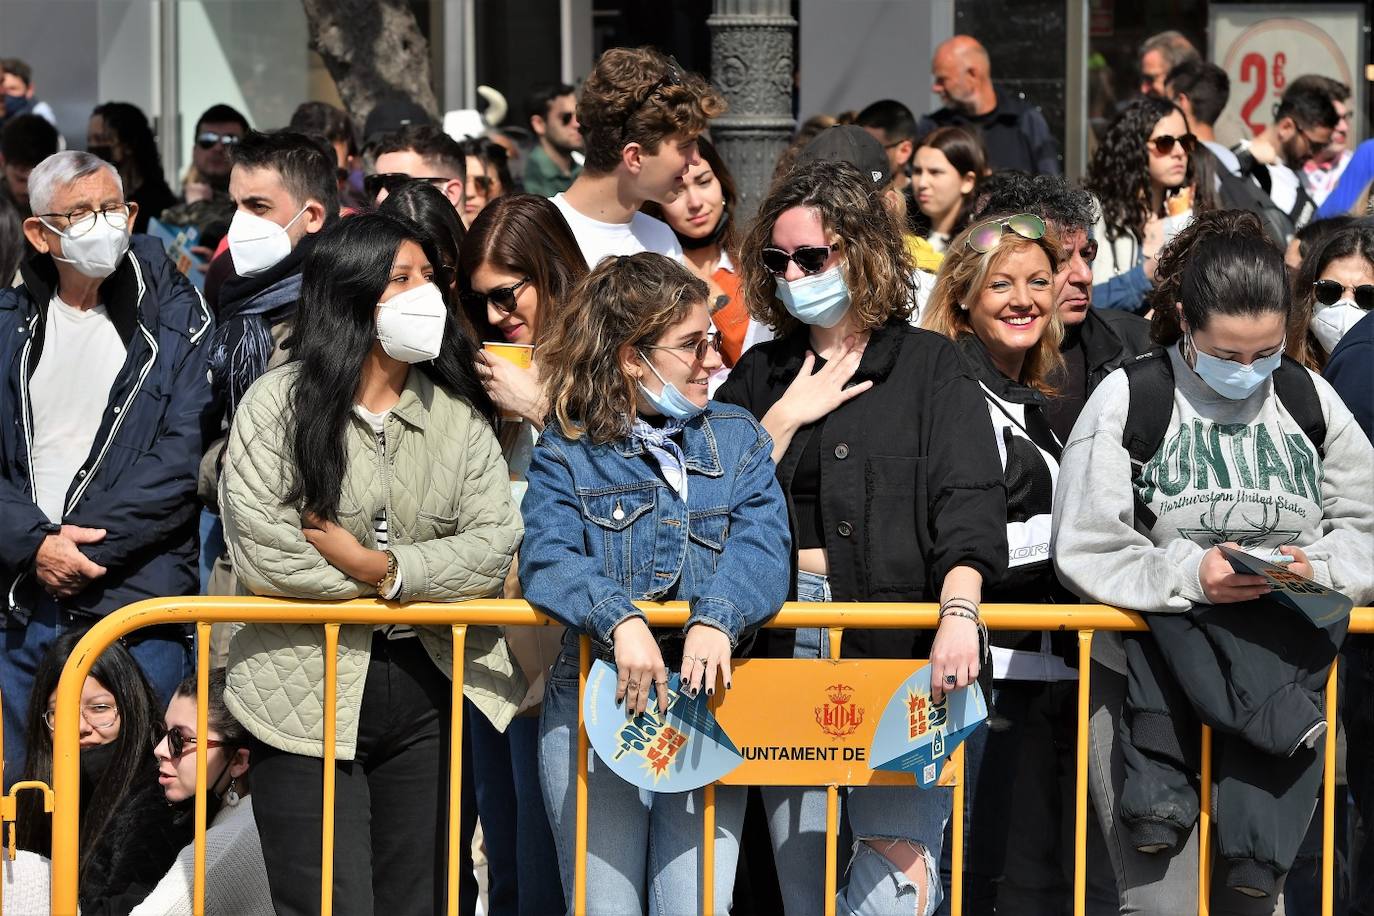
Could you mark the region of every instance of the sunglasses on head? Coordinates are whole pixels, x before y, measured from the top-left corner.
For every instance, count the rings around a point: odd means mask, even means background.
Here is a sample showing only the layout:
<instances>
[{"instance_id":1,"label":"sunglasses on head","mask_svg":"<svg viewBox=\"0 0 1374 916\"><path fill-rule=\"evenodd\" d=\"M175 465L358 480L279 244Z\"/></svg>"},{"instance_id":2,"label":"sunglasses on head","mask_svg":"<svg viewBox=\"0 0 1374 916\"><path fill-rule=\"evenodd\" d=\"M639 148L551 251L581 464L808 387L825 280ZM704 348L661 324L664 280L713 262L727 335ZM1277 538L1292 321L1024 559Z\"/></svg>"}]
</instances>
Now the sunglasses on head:
<instances>
[{"instance_id":1,"label":"sunglasses on head","mask_svg":"<svg viewBox=\"0 0 1374 916\"><path fill-rule=\"evenodd\" d=\"M232 134L223 134L211 131L205 131L198 135L196 141L198 147L203 150L208 150L217 145L228 147L236 145L242 140L240 136Z\"/></svg>"},{"instance_id":2,"label":"sunglasses on head","mask_svg":"<svg viewBox=\"0 0 1374 916\"><path fill-rule=\"evenodd\" d=\"M1022 213L1003 219L993 219L977 224L970 229L967 238L967 245L977 253L986 253L997 247L1004 232L1008 230L1025 239L1034 241L1043 238L1045 231L1045 222L1040 218L1030 213Z\"/></svg>"},{"instance_id":3,"label":"sunglasses on head","mask_svg":"<svg viewBox=\"0 0 1374 916\"><path fill-rule=\"evenodd\" d=\"M1152 149L1159 155L1168 155L1173 149L1176 143L1180 145L1185 153L1191 155L1197 147L1197 137L1190 132L1177 137L1170 135L1163 135L1147 140L1147 146Z\"/></svg>"},{"instance_id":4,"label":"sunglasses on head","mask_svg":"<svg viewBox=\"0 0 1374 916\"><path fill-rule=\"evenodd\" d=\"M682 71L675 58L670 56L668 60L668 67L660 78L651 86L649 90L637 98L634 104L628 111L622 123L622 129L627 126L636 113L656 94L666 87L683 85Z\"/></svg>"},{"instance_id":5,"label":"sunglasses on head","mask_svg":"<svg viewBox=\"0 0 1374 916\"><path fill-rule=\"evenodd\" d=\"M375 198L381 190L385 189L388 194L394 193L402 187L413 181L446 182L451 179L438 176L412 176L402 173L377 173L363 177L364 189L369 197Z\"/></svg>"},{"instance_id":6,"label":"sunglasses on head","mask_svg":"<svg viewBox=\"0 0 1374 916\"><path fill-rule=\"evenodd\" d=\"M1333 305L1342 299L1347 288L1338 281L1327 279L1317 280L1313 285L1314 294L1317 301L1324 305L1329 306ZM1353 294L1352 299L1359 308L1368 311L1374 310L1374 284L1363 284L1353 288Z\"/></svg>"},{"instance_id":7,"label":"sunglasses on head","mask_svg":"<svg viewBox=\"0 0 1374 916\"><path fill-rule=\"evenodd\" d=\"M795 263L804 274L813 275L822 270L832 251L832 246L800 246L790 253L775 247L764 247L761 252L761 259L766 269L778 276L785 274L789 262Z\"/></svg>"},{"instance_id":8,"label":"sunglasses on head","mask_svg":"<svg viewBox=\"0 0 1374 916\"><path fill-rule=\"evenodd\" d=\"M517 306L516 301L519 290L526 284L530 282L531 278L527 276L518 282L509 286L492 289L484 293L473 291L462 293L461 300L466 307L471 310L484 310L488 301L499 310L508 315L514 312Z\"/></svg>"},{"instance_id":9,"label":"sunglasses on head","mask_svg":"<svg viewBox=\"0 0 1374 916\"><path fill-rule=\"evenodd\" d=\"M225 742L214 740L199 741L193 736L188 736L182 731L180 726L169 726L161 737L167 740L170 756L174 759L181 759L188 751L188 747L192 749L198 745L208 749L225 746Z\"/></svg>"}]
</instances>

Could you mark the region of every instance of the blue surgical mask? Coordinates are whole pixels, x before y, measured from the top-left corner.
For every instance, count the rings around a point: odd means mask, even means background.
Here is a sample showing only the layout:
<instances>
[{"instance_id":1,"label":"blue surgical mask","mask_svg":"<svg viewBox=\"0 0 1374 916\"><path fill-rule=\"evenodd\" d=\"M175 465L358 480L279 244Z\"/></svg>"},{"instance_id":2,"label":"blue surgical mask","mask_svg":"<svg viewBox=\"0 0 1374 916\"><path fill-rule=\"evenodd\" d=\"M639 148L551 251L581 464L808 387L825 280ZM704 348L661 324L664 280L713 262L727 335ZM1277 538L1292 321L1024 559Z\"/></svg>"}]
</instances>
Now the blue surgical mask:
<instances>
[{"instance_id":1,"label":"blue surgical mask","mask_svg":"<svg viewBox=\"0 0 1374 916\"><path fill-rule=\"evenodd\" d=\"M682 421L689 420L704 411L705 406L699 406L686 397L675 385L664 379L647 356L640 352L640 357L662 384L662 391L656 394L648 389L641 381L637 383L640 391L647 401L661 414L670 418Z\"/></svg>"},{"instance_id":2,"label":"blue surgical mask","mask_svg":"<svg viewBox=\"0 0 1374 916\"><path fill-rule=\"evenodd\" d=\"M842 320L850 305L850 294L838 264L828 270L791 281L778 277L775 282L778 295L789 314L805 325L827 328L835 327Z\"/></svg>"},{"instance_id":3,"label":"blue surgical mask","mask_svg":"<svg viewBox=\"0 0 1374 916\"><path fill-rule=\"evenodd\" d=\"M1248 365L1210 355L1198 349L1188 334L1188 346L1194 355L1194 370L1217 394L1232 400L1243 400L1251 395L1280 365L1283 355L1283 347L1271 355L1257 359Z\"/></svg>"}]
</instances>

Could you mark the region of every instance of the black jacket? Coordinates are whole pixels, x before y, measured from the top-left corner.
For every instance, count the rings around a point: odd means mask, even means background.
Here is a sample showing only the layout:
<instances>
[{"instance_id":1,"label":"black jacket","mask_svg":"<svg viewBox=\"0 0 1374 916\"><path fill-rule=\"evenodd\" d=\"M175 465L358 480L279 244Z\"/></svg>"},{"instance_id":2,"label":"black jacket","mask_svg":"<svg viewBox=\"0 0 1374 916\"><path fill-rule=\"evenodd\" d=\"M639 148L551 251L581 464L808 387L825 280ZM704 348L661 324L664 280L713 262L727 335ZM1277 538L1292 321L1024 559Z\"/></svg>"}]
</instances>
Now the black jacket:
<instances>
[{"instance_id":1,"label":"black jacket","mask_svg":"<svg viewBox=\"0 0 1374 916\"><path fill-rule=\"evenodd\" d=\"M948 339L895 320L873 331L853 381L874 380L875 387L835 409L822 422L798 431L778 467L778 479L788 497L789 520L796 543L796 515L789 489L808 436L821 435L821 505L832 594L835 601L916 602L938 600L941 582L953 566L966 565L978 570L987 584L999 581L1007 566L1005 491L997 448L981 393ZM715 398L740 405L761 419L794 380L809 346L809 331L803 327L785 337L758 345L745 353ZM844 657L923 658L928 656L930 634L912 630L849 630L842 643ZM792 657L792 632L764 630L755 654Z\"/></svg>"},{"instance_id":2,"label":"black jacket","mask_svg":"<svg viewBox=\"0 0 1374 916\"><path fill-rule=\"evenodd\" d=\"M996 106L989 114L974 116L955 108L945 107L922 117L917 129L918 138L939 127L954 126L968 128L981 136L987 151L989 167L994 171L1015 170L1035 174L1060 174L1062 170L1057 145L1040 110L1021 99L996 90Z\"/></svg>"},{"instance_id":3,"label":"black jacket","mask_svg":"<svg viewBox=\"0 0 1374 916\"><path fill-rule=\"evenodd\" d=\"M212 329L211 315L202 297L169 260L158 240L137 234L117 270L101 286L101 297L128 353L110 391L87 391L80 379L72 379L72 395L97 398L107 406L91 452L71 484L63 523L107 530L103 541L82 547L83 554L109 570L75 597L59 600L64 609L97 617L144 598L191 594L198 592L196 476L209 397L205 343ZM47 310L58 280L50 255L38 255L23 266L24 285L0 291L0 586L8 590L10 613L23 621L38 605L58 601L37 585L33 558L50 525L36 503L30 466L31 419L28 386L43 350Z\"/></svg>"},{"instance_id":4,"label":"black jacket","mask_svg":"<svg viewBox=\"0 0 1374 916\"><path fill-rule=\"evenodd\" d=\"M1045 406L1046 416L1061 441L1068 441L1069 434L1090 395L1105 378L1132 358L1151 349L1148 320L1123 310L1089 308L1082 323L1067 327L1061 351L1065 361L1065 370L1052 380L1057 393Z\"/></svg>"},{"instance_id":5,"label":"black jacket","mask_svg":"<svg viewBox=\"0 0 1374 916\"><path fill-rule=\"evenodd\" d=\"M1333 352L1322 374L1337 392L1370 438L1374 442L1374 371L1370 370L1374 362L1374 312L1359 320L1343 337Z\"/></svg>"}]
</instances>

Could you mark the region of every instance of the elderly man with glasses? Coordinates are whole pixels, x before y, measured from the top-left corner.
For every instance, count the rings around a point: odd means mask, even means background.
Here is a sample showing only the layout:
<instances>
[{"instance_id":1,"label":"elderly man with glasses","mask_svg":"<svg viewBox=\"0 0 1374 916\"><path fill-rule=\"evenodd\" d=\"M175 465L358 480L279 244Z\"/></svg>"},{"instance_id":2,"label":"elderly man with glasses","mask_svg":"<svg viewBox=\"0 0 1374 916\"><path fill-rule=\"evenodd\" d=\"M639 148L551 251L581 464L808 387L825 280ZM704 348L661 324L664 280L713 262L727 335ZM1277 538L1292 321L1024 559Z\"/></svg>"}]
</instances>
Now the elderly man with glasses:
<instances>
[{"instance_id":1,"label":"elderly man with glasses","mask_svg":"<svg viewBox=\"0 0 1374 916\"><path fill-rule=\"evenodd\" d=\"M129 233L138 207L126 201L118 173L107 163L88 153L65 150L36 165L28 181L33 216L24 221L25 236L37 254L21 267L22 285L0 291L0 415L8 419L0 427L0 582L5 592L5 651L0 655L7 775L19 772L25 713L36 667L50 643L62 632L83 627L126 605L150 597L193 594L197 591L195 471L201 452L202 417L209 398L205 351L213 320L202 298L167 258L158 241ZM129 638L130 648L164 703L191 668L189 633L183 626L142 629Z\"/></svg>"}]
</instances>

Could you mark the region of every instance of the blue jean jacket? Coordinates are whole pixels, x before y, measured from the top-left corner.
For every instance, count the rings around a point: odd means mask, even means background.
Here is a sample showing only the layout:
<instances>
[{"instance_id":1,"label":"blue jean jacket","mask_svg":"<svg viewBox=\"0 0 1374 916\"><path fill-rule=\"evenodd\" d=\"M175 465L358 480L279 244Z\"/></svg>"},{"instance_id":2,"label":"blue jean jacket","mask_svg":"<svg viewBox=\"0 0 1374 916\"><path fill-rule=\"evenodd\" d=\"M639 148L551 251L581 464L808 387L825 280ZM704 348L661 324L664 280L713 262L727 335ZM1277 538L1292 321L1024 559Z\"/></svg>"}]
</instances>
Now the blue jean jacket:
<instances>
[{"instance_id":1,"label":"blue jean jacket","mask_svg":"<svg viewBox=\"0 0 1374 916\"><path fill-rule=\"evenodd\" d=\"M790 536L785 503L771 458L772 439L747 411L711 401L706 411L689 422L682 434L689 483L686 503L665 483L655 461L638 442L627 437L598 445L586 437L571 441L555 426L547 427L533 451L522 508L527 533L520 552L520 578L525 596L535 607L605 646L611 646L614 627L632 616L643 616L633 600L686 600L692 607L688 627L701 622L722 630L735 645L744 632L767 621L787 598L790 570Z\"/></svg>"}]
</instances>

